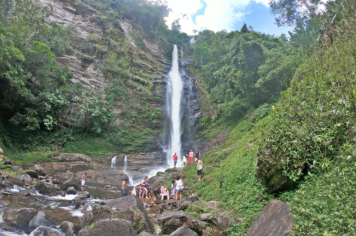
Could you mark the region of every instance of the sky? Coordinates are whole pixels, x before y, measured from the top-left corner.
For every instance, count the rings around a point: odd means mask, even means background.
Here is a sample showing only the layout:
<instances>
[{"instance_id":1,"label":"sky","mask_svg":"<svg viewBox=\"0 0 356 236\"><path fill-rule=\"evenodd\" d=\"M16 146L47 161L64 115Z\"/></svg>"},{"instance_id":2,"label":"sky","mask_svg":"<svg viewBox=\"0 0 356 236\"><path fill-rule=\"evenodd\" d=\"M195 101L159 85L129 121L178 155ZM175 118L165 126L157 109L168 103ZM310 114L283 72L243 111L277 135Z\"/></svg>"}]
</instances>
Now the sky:
<instances>
[{"instance_id":1,"label":"sky","mask_svg":"<svg viewBox=\"0 0 356 236\"><path fill-rule=\"evenodd\" d=\"M248 26L252 26L255 31L278 36L284 33L286 34L293 29L289 27L278 27L275 23L274 16L270 14L270 9L268 5L269 0L166 0L168 8L172 9L166 20L167 25L170 26L174 20L179 19L182 27L182 31L192 35L194 30L203 30L207 29L215 31L227 30L228 32L233 31L240 30L245 22Z\"/></svg>"}]
</instances>

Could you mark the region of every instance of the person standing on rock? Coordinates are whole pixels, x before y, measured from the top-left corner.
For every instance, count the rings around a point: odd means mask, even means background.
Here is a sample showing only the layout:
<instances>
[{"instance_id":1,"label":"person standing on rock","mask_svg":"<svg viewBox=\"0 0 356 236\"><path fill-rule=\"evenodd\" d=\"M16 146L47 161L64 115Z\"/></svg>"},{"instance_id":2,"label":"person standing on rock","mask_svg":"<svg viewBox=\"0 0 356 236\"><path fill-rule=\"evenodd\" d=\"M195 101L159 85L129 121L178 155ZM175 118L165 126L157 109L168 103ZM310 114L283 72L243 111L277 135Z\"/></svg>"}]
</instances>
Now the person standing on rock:
<instances>
[{"instance_id":1,"label":"person standing on rock","mask_svg":"<svg viewBox=\"0 0 356 236\"><path fill-rule=\"evenodd\" d=\"M81 182L81 191L84 191L86 181L87 175L87 173L86 173L82 175Z\"/></svg>"},{"instance_id":2,"label":"person standing on rock","mask_svg":"<svg viewBox=\"0 0 356 236\"><path fill-rule=\"evenodd\" d=\"M181 179L179 175L176 179L175 184L176 182L176 193L175 200L178 200L178 196L180 196L180 201L182 198L182 193L184 188L184 184L182 179Z\"/></svg>"},{"instance_id":3,"label":"person standing on rock","mask_svg":"<svg viewBox=\"0 0 356 236\"><path fill-rule=\"evenodd\" d=\"M129 179L125 179L122 181L121 188L121 197L123 197L128 196L127 189L127 184L126 184L128 180Z\"/></svg>"},{"instance_id":4,"label":"person standing on rock","mask_svg":"<svg viewBox=\"0 0 356 236\"><path fill-rule=\"evenodd\" d=\"M196 151L195 156L196 160L200 158L200 153L196 147Z\"/></svg>"},{"instance_id":5,"label":"person standing on rock","mask_svg":"<svg viewBox=\"0 0 356 236\"><path fill-rule=\"evenodd\" d=\"M176 153L173 155L174 167L175 169L176 167L178 157Z\"/></svg>"},{"instance_id":6,"label":"person standing on rock","mask_svg":"<svg viewBox=\"0 0 356 236\"><path fill-rule=\"evenodd\" d=\"M174 197L172 198L176 200L176 195L175 197L176 193L176 183L175 182L177 181L173 180L172 179L171 193L171 195Z\"/></svg>"},{"instance_id":7,"label":"person standing on rock","mask_svg":"<svg viewBox=\"0 0 356 236\"><path fill-rule=\"evenodd\" d=\"M192 150L192 148L191 150L190 148L189 157L190 164L193 164L193 158L194 154Z\"/></svg>"},{"instance_id":8,"label":"person standing on rock","mask_svg":"<svg viewBox=\"0 0 356 236\"><path fill-rule=\"evenodd\" d=\"M202 161L198 159L196 159L197 167L198 182L199 181L200 181L202 176L203 166L204 165Z\"/></svg>"},{"instance_id":9,"label":"person standing on rock","mask_svg":"<svg viewBox=\"0 0 356 236\"><path fill-rule=\"evenodd\" d=\"M143 182L142 180L141 185L143 185L144 196L145 194L147 199L148 197L148 192L147 187L149 186L148 181L148 176L145 176ZM143 195L142 196L143 198Z\"/></svg>"}]
</instances>

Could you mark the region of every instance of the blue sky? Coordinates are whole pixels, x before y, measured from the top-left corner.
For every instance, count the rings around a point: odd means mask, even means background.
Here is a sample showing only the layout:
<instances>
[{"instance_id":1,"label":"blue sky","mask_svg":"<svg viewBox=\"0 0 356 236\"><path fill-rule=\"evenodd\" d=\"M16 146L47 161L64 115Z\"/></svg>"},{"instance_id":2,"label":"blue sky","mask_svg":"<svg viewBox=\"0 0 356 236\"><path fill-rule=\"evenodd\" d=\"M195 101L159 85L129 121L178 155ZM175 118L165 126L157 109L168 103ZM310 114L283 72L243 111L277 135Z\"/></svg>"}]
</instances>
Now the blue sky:
<instances>
[{"instance_id":1,"label":"blue sky","mask_svg":"<svg viewBox=\"0 0 356 236\"><path fill-rule=\"evenodd\" d=\"M166 0L168 6L171 10L169 17L166 19L168 26L175 20L179 18L182 26L182 31L192 34L194 29L197 30L202 30L207 29L215 31L225 30L230 31L240 30L244 23L253 27L255 31L278 36L283 33L287 34L287 32L292 30L292 28L286 27L276 27L274 17L270 12L270 9L268 5L269 0Z\"/></svg>"}]
</instances>

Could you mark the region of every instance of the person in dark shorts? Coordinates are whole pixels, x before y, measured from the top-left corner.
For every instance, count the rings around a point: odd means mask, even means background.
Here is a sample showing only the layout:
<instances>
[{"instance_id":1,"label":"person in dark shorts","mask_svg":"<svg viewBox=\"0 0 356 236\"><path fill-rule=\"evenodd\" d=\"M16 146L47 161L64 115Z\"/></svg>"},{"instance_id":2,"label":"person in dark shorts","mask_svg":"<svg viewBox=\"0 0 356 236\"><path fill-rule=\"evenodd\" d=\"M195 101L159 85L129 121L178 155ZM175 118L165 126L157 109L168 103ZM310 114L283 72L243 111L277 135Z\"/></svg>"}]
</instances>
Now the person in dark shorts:
<instances>
[{"instance_id":1,"label":"person in dark shorts","mask_svg":"<svg viewBox=\"0 0 356 236\"><path fill-rule=\"evenodd\" d=\"M174 168L176 168L177 161L178 157L176 153L173 155L174 164Z\"/></svg>"},{"instance_id":2,"label":"person in dark shorts","mask_svg":"<svg viewBox=\"0 0 356 236\"><path fill-rule=\"evenodd\" d=\"M128 180L129 179L125 179L122 181L121 188L121 197L129 196L128 195L127 188L127 184L126 184Z\"/></svg>"},{"instance_id":3,"label":"person in dark shorts","mask_svg":"<svg viewBox=\"0 0 356 236\"><path fill-rule=\"evenodd\" d=\"M199 181L200 181L202 176L203 170L203 165L204 165L202 161L198 159L196 159L197 167L198 182Z\"/></svg>"},{"instance_id":4,"label":"person in dark shorts","mask_svg":"<svg viewBox=\"0 0 356 236\"><path fill-rule=\"evenodd\" d=\"M199 153L198 149L196 149L195 158L198 159L200 158L200 151Z\"/></svg>"}]
</instances>

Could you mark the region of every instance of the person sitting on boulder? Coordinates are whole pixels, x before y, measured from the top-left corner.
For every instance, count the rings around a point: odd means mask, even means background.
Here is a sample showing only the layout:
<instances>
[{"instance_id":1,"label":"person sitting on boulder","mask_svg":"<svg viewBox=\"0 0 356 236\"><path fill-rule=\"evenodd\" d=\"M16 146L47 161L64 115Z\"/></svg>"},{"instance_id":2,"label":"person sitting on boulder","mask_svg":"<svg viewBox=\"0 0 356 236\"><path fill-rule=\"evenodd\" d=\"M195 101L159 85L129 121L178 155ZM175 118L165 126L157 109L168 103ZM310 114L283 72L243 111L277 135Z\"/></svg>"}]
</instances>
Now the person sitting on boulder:
<instances>
[{"instance_id":1,"label":"person sitting on boulder","mask_svg":"<svg viewBox=\"0 0 356 236\"><path fill-rule=\"evenodd\" d=\"M81 182L81 191L84 191L85 183L86 183L87 173L86 173L82 175Z\"/></svg>"},{"instance_id":2,"label":"person sitting on boulder","mask_svg":"<svg viewBox=\"0 0 356 236\"><path fill-rule=\"evenodd\" d=\"M166 183L165 182L161 188L161 200L163 201L165 196L167 196L168 201L170 199L169 195L169 191Z\"/></svg>"},{"instance_id":3,"label":"person sitting on boulder","mask_svg":"<svg viewBox=\"0 0 356 236\"><path fill-rule=\"evenodd\" d=\"M148 196L150 200L151 201L155 201L155 197L153 192L151 191L148 192Z\"/></svg>"},{"instance_id":4,"label":"person sitting on boulder","mask_svg":"<svg viewBox=\"0 0 356 236\"><path fill-rule=\"evenodd\" d=\"M122 181L121 188L121 197L123 197L128 196L127 189L127 184L126 184L128 180L129 179L125 179Z\"/></svg>"}]
</instances>

